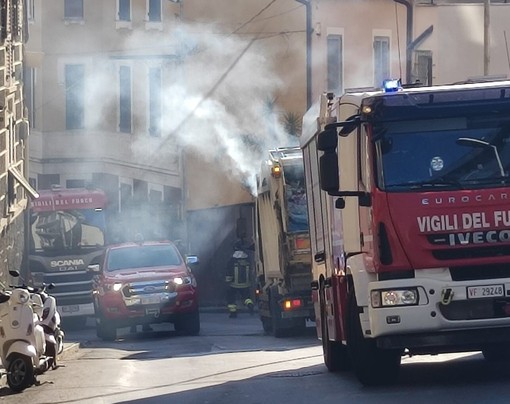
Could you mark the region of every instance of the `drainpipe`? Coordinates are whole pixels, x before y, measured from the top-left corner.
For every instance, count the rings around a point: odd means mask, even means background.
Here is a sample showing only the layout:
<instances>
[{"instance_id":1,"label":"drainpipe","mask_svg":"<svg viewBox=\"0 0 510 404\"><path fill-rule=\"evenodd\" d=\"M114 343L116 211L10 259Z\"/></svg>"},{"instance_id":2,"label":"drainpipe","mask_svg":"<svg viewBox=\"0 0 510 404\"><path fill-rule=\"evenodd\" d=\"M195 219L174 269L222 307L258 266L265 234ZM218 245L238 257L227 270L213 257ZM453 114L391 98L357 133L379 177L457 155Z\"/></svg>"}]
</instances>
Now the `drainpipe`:
<instances>
[{"instance_id":1,"label":"drainpipe","mask_svg":"<svg viewBox=\"0 0 510 404\"><path fill-rule=\"evenodd\" d=\"M312 29L311 6L311 0L295 0L305 6L306 12L306 69L307 103L307 110L311 107L312 103L312 65L311 60L312 48L311 44L312 40Z\"/></svg>"},{"instance_id":2,"label":"drainpipe","mask_svg":"<svg viewBox=\"0 0 510 404\"><path fill-rule=\"evenodd\" d=\"M484 0L484 76L489 76L490 56L490 8L491 0Z\"/></svg>"},{"instance_id":3,"label":"drainpipe","mask_svg":"<svg viewBox=\"0 0 510 404\"><path fill-rule=\"evenodd\" d=\"M406 83L409 84L411 83L412 61L412 47L413 25L413 8L410 0L394 0L394 2L401 4L406 6L407 15L407 19L406 26L407 24L406 35Z\"/></svg>"}]
</instances>

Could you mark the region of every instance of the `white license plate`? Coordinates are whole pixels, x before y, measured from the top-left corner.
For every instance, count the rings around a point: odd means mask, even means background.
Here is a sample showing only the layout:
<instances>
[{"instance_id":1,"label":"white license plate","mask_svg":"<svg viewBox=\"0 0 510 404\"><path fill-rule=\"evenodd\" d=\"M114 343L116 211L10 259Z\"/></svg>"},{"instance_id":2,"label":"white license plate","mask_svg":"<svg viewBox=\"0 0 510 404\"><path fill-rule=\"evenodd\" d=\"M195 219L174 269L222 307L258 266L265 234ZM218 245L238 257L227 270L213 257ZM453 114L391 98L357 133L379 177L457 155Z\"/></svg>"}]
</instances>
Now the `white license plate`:
<instances>
[{"instance_id":1,"label":"white license plate","mask_svg":"<svg viewBox=\"0 0 510 404\"><path fill-rule=\"evenodd\" d=\"M142 297L141 300L141 304L145 305L148 304L159 304L160 302L160 296L149 296L147 297Z\"/></svg>"},{"instance_id":2,"label":"white license plate","mask_svg":"<svg viewBox=\"0 0 510 404\"><path fill-rule=\"evenodd\" d=\"M70 313L79 312L79 305L65 305L67 306L62 306L62 312Z\"/></svg>"},{"instance_id":3,"label":"white license plate","mask_svg":"<svg viewBox=\"0 0 510 404\"><path fill-rule=\"evenodd\" d=\"M505 296L505 290L504 285L487 285L485 286L477 286L467 287L467 298L470 299L485 298Z\"/></svg>"}]
</instances>

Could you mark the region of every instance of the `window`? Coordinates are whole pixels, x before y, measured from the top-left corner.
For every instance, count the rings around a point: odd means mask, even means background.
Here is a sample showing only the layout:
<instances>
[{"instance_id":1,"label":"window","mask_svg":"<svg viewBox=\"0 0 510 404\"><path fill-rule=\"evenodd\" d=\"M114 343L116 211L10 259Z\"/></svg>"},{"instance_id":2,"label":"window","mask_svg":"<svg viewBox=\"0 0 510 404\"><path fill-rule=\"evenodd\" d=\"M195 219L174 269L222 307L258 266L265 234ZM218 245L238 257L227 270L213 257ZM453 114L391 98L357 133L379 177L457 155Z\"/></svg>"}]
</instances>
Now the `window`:
<instances>
[{"instance_id":1,"label":"window","mask_svg":"<svg viewBox=\"0 0 510 404\"><path fill-rule=\"evenodd\" d=\"M389 47L389 37L385 36L375 36L374 39L374 84L376 87L381 86L384 80L390 78L390 70Z\"/></svg>"},{"instance_id":2,"label":"window","mask_svg":"<svg viewBox=\"0 0 510 404\"><path fill-rule=\"evenodd\" d=\"M38 174L38 176L37 181L39 185L39 189L51 189L53 185L60 185L60 175L58 174Z\"/></svg>"},{"instance_id":3,"label":"window","mask_svg":"<svg viewBox=\"0 0 510 404\"><path fill-rule=\"evenodd\" d=\"M25 5L26 3L26 8L27 18L29 21L33 21L35 17L35 11L34 4L34 0L26 0Z\"/></svg>"},{"instance_id":4,"label":"window","mask_svg":"<svg viewBox=\"0 0 510 404\"><path fill-rule=\"evenodd\" d=\"M84 65L79 64L75 65L65 65L65 80L66 102L66 129L82 129L84 126L84 114L85 102L84 98L85 92L85 69Z\"/></svg>"},{"instance_id":5,"label":"window","mask_svg":"<svg viewBox=\"0 0 510 404\"><path fill-rule=\"evenodd\" d=\"M121 66L119 72L119 128L120 132L131 133L132 127L131 121L132 117L132 100L131 77L131 68L128 66Z\"/></svg>"},{"instance_id":6,"label":"window","mask_svg":"<svg viewBox=\"0 0 510 404\"><path fill-rule=\"evenodd\" d=\"M432 86L432 52L428 51L415 51L414 57L413 74L413 82L418 81L425 85Z\"/></svg>"},{"instance_id":7,"label":"window","mask_svg":"<svg viewBox=\"0 0 510 404\"><path fill-rule=\"evenodd\" d=\"M149 0L148 7L148 20L151 22L161 22L161 0Z\"/></svg>"},{"instance_id":8,"label":"window","mask_svg":"<svg viewBox=\"0 0 510 404\"><path fill-rule=\"evenodd\" d=\"M149 134L152 136L161 136L161 68L150 68L149 71Z\"/></svg>"},{"instance_id":9,"label":"window","mask_svg":"<svg viewBox=\"0 0 510 404\"><path fill-rule=\"evenodd\" d=\"M69 180L66 180L66 188L83 188L86 186L85 181L86 180L78 179L73 179Z\"/></svg>"},{"instance_id":10,"label":"window","mask_svg":"<svg viewBox=\"0 0 510 404\"><path fill-rule=\"evenodd\" d=\"M3 1L0 4L0 41L3 41L2 42L6 39L7 35L7 15L8 11L7 6L8 8L7 2Z\"/></svg>"},{"instance_id":11,"label":"window","mask_svg":"<svg viewBox=\"0 0 510 404\"><path fill-rule=\"evenodd\" d=\"M128 184L122 183L120 185L120 211L124 211L127 210L132 200L132 186Z\"/></svg>"},{"instance_id":12,"label":"window","mask_svg":"<svg viewBox=\"0 0 510 404\"><path fill-rule=\"evenodd\" d=\"M24 70L24 74L23 83L25 103L27 107L28 113L28 118L31 129L35 127L35 120L36 116L35 111L35 94L36 74L36 70L33 68L25 66Z\"/></svg>"},{"instance_id":13,"label":"window","mask_svg":"<svg viewBox=\"0 0 510 404\"><path fill-rule=\"evenodd\" d=\"M341 35L328 35L327 42L327 89L339 95L342 91L343 78L342 71L343 70L342 49L343 44Z\"/></svg>"},{"instance_id":14,"label":"window","mask_svg":"<svg viewBox=\"0 0 510 404\"><path fill-rule=\"evenodd\" d=\"M67 20L82 20L84 15L83 2L83 0L64 0L64 18Z\"/></svg>"},{"instance_id":15,"label":"window","mask_svg":"<svg viewBox=\"0 0 510 404\"><path fill-rule=\"evenodd\" d=\"M130 21L131 19L131 0L118 0L118 20L121 21Z\"/></svg>"}]
</instances>

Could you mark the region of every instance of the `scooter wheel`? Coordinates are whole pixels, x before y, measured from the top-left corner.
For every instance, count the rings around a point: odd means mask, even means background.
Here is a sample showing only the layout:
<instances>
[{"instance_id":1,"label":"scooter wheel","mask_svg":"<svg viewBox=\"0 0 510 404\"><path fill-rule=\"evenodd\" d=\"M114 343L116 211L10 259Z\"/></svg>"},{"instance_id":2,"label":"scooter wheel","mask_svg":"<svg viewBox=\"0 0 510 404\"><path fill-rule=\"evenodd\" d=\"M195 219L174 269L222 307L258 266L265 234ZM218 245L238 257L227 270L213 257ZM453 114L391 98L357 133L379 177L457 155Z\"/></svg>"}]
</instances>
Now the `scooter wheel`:
<instances>
[{"instance_id":1,"label":"scooter wheel","mask_svg":"<svg viewBox=\"0 0 510 404\"><path fill-rule=\"evenodd\" d=\"M17 353L15 353L10 356L7 372L7 383L10 389L15 392L20 392L29 387L34 383L34 370L31 359L27 356Z\"/></svg>"},{"instance_id":2,"label":"scooter wheel","mask_svg":"<svg viewBox=\"0 0 510 404\"><path fill-rule=\"evenodd\" d=\"M48 358L48 368L56 369L57 367L57 349L56 345L51 343L47 343L45 353Z\"/></svg>"}]
</instances>

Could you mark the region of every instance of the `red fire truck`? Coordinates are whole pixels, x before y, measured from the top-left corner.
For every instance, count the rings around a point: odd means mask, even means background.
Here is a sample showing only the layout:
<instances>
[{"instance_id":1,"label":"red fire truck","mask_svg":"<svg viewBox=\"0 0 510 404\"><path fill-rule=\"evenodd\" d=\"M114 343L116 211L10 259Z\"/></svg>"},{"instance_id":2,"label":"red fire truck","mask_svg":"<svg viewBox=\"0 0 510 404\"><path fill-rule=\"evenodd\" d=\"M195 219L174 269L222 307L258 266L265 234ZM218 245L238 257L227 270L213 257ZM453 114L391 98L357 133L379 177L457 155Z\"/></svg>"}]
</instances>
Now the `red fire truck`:
<instances>
[{"instance_id":1,"label":"red fire truck","mask_svg":"<svg viewBox=\"0 0 510 404\"><path fill-rule=\"evenodd\" d=\"M487 361L510 360L510 81L476 82L427 87L403 88L398 81L387 81L383 89L359 89L340 96L325 93L304 118L301 142L304 158L311 240L313 277L312 286L318 336L322 341L325 364L330 371L352 369L364 385L384 384L397 380L402 355L430 354L465 351L482 351Z\"/></svg>"},{"instance_id":2,"label":"red fire truck","mask_svg":"<svg viewBox=\"0 0 510 404\"><path fill-rule=\"evenodd\" d=\"M105 231L106 227L105 210L107 203L106 195L103 190L84 188L62 189L57 186L50 190L39 190L39 198L32 201L30 209L30 233L29 270L34 286L44 283L54 283L57 287L51 292L56 298L60 313L65 318L73 318L79 322L84 322L88 316L95 315L92 300L92 273L87 270L89 264L98 264L105 247Z\"/></svg>"}]
</instances>

